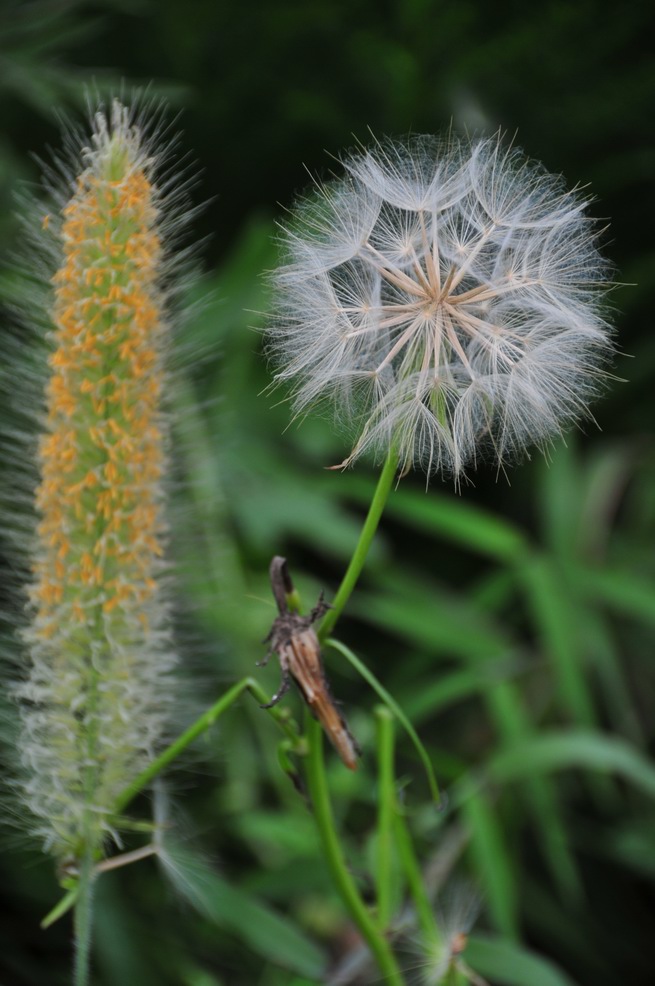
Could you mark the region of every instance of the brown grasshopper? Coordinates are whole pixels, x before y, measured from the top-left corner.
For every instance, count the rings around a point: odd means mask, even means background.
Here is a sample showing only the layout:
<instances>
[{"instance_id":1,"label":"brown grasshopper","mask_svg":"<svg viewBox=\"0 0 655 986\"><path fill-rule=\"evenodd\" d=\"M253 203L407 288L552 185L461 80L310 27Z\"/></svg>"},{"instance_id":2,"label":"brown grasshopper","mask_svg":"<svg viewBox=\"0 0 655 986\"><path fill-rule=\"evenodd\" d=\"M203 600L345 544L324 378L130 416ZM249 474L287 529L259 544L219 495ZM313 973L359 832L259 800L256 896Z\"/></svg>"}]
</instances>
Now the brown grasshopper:
<instances>
[{"instance_id":1,"label":"brown grasshopper","mask_svg":"<svg viewBox=\"0 0 655 986\"><path fill-rule=\"evenodd\" d=\"M269 569L272 589L278 608L279 614L263 642L270 642L270 649L259 664L265 665L273 652L277 652L282 672L282 680L279 688L269 703L261 708L270 708L278 703L290 687L291 677L295 680L305 701L315 718L319 720L328 737L345 765L350 769L356 769L359 749L332 697L322 664L319 640L313 626L330 608L321 594L316 605L306 618L289 610L287 599L295 590L288 569L286 559L280 556L274 556Z\"/></svg>"}]
</instances>

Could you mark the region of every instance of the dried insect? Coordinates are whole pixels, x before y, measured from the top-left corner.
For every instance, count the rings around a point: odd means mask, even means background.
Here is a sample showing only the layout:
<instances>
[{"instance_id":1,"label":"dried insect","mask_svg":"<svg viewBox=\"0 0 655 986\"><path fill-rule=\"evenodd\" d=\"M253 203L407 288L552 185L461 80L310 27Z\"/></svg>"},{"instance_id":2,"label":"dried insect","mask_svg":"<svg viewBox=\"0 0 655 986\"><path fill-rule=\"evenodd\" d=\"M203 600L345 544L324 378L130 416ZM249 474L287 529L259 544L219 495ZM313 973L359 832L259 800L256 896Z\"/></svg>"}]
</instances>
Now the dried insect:
<instances>
[{"instance_id":1,"label":"dried insect","mask_svg":"<svg viewBox=\"0 0 655 986\"><path fill-rule=\"evenodd\" d=\"M286 559L276 555L269 566L272 589L279 612L264 642L270 642L270 649L259 665L265 665L273 652L277 653L282 671L281 685L269 704L261 707L269 708L277 704L288 690L293 677L312 713L319 721L343 762L350 769L356 769L359 749L332 697L322 664L319 640L313 626L330 608L321 594L316 605L306 618L289 610L287 599L294 591L293 583L289 574Z\"/></svg>"}]
</instances>

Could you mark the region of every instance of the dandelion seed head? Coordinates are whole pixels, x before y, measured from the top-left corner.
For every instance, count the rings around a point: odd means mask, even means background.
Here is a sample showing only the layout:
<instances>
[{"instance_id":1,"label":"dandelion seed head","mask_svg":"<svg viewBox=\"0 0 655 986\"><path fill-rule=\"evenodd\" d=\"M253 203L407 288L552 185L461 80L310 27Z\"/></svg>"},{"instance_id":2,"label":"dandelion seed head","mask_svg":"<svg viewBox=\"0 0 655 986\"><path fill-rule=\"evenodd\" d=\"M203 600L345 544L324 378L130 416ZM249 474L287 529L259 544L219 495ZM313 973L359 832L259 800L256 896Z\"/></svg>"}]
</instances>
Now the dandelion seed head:
<instances>
[{"instance_id":1,"label":"dandelion seed head","mask_svg":"<svg viewBox=\"0 0 655 986\"><path fill-rule=\"evenodd\" d=\"M403 142L386 141L343 159L345 175L321 186L300 202L282 236L284 261L274 275L277 307L269 335L269 349L278 367L276 381L289 381L297 414L323 401L331 404L355 441L345 466L369 450L380 458L395 446L403 469L414 467L457 477L485 456L502 465L534 444L542 446L588 412L588 403L603 383L603 365L611 352L610 331L601 307L610 268L598 252L596 227L584 212L587 201L517 149L505 147L499 137L463 141L452 136L445 140L418 136Z\"/></svg>"},{"instance_id":2,"label":"dandelion seed head","mask_svg":"<svg viewBox=\"0 0 655 986\"><path fill-rule=\"evenodd\" d=\"M436 925L439 934L430 938L420 934L412 943L412 950L417 954L416 968L419 974L416 981L426 985L443 983L451 968L466 974L471 983L484 983L463 963L462 954L466 948L469 935L477 919L480 908L480 896L469 882L456 881L448 886L443 899L436 907Z\"/></svg>"}]
</instances>

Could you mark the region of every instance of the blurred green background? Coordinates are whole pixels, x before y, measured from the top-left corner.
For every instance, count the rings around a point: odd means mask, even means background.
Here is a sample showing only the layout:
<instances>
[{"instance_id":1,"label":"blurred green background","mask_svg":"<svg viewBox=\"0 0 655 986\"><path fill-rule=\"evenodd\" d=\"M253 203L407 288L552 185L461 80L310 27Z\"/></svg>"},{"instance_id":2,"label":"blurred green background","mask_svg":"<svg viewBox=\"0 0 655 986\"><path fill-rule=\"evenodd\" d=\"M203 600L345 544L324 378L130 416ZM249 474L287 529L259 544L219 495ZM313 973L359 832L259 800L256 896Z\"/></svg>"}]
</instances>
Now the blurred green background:
<instances>
[{"instance_id":1,"label":"blurred green background","mask_svg":"<svg viewBox=\"0 0 655 986\"><path fill-rule=\"evenodd\" d=\"M338 630L407 711L426 744L449 797L449 809L435 816L412 746L401 739L398 766L410 818L440 913L461 931L477 916L468 961L492 983L526 986L639 986L655 982L655 768L649 759L655 736L655 461L653 455L653 248L655 64L648 44L655 20L645 3L560 2L491 4L478 0L239 0L32 0L0 0L0 298L3 332L21 332L12 311L18 283L11 267L18 234L12 197L21 181L38 182L38 157L61 145L58 113L83 118L86 85L107 93L147 85L169 102L201 174L191 197L206 204L195 225L204 269L175 349L173 527L178 570L178 634L189 683L179 684L183 719L252 668L273 615L265 573L272 553L286 554L307 601L334 590L352 549L376 475L366 464L345 475L323 471L349 451L324 419L288 427L288 407L270 392L259 332L269 305L263 271L275 266L275 224L312 175L338 168L331 156L366 136L444 130L507 131L527 153L597 196L590 212L609 226L602 239L622 285L612 293L618 342L617 381L594 409L597 422L554 448L548 465L538 456L498 480L493 468L479 469L460 497L449 486L410 475L393 494L364 579ZM177 895L151 860L102 878L97 900L97 986L306 986L327 981L354 941L329 883L306 805L278 767L272 721L245 698L172 777L170 811L181 847ZM49 860L9 834L0 857L0 982L5 986L58 986L69 981L70 927L66 918L45 933L37 925L59 894ZM362 769L351 777L330 754L330 778L355 874L366 889L370 871L375 794L371 690L331 651L329 675L364 749ZM430 971L410 930L402 948L414 982L429 982ZM257 674L267 690L277 687L274 663ZM375 982L371 971L344 978L340 982Z\"/></svg>"}]
</instances>

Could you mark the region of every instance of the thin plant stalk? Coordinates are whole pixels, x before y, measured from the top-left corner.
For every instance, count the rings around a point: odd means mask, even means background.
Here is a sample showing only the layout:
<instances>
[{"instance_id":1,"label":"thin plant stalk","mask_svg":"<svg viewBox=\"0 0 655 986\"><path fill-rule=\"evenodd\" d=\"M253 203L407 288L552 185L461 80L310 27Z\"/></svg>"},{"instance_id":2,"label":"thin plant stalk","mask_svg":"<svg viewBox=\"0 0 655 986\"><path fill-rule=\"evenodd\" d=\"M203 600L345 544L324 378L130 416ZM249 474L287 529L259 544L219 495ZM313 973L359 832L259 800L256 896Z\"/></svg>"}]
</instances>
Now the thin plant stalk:
<instances>
[{"instance_id":1,"label":"thin plant stalk","mask_svg":"<svg viewBox=\"0 0 655 986\"><path fill-rule=\"evenodd\" d=\"M395 744L395 725L392 713L384 706L379 706L375 709L377 736L378 771L378 802L376 856L376 892L378 924L384 932L390 924L393 911L393 856L394 842L393 838L395 803L394 752Z\"/></svg>"},{"instance_id":2,"label":"thin plant stalk","mask_svg":"<svg viewBox=\"0 0 655 986\"><path fill-rule=\"evenodd\" d=\"M352 593L366 561L370 547L392 487L398 465L397 453L392 449L386 457L358 542L343 579L332 603L332 607L323 619L318 634L321 643L327 639L340 616Z\"/></svg>"},{"instance_id":3,"label":"thin plant stalk","mask_svg":"<svg viewBox=\"0 0 655 986\"><path fill-rule=\"evenodd\" d=\"M307 764L307 781L315 819L325 858L336 887L348 912L361 933L387 982L393 986L403 986L403 977L390 945L378 927L362 898L350 873L342 850L333 815L323 757L323 737L321 724L308 715L305 735L309 750ZM385 461L355 550L330 610L322 622L318 635L321 642L327 638L342 612L355 586L364 564L394 480L398 464L397 455L391 450Z\"/></svg>"},{"instance_id":4,"label":"thin plant stalk","mask_svg":"<svg viewBox=\"0 0 655 986\"><path fill-rule=\"evenodd\" d=\"M308 783L318 829L327 861L336 886L348 911L361 933L387 982L393 986L403 986L403 978L389 943L376 925L354 882L343 855L334 820L323 759L322 730L318 722L309 717L305 737L308 748ZM205 731L247 690L263 705L267 697L255 680L249 677L237 683L170 745L122 791L116 801L115 810L118 814L164 769L192 742ZM322 641L327 637L343 610L355 586L364 565L395 476L398 462L396 454L391 451L385 462L357 545L334 601L319 630L319 637ZM75 902L77 928L78 912L82 923L90 901L92 867L86 885L79 884ZM292 742L299 740L292 726L278 710L271 709ZM76 931L80 964L84 959L84 924ZM75 980L75 986L86 986L87 979Z\"/></svg>"},{"instance_id":5,"label":"thin plant stalk","mask_svg":"<svg viewBox=\"0 0 655 986\"><path fill-rule=\"evenodd\" d=\"M444 986L469 986L470 980L464 969L460 968L457 964L452 963L446 975Z\"/></svg>"},{"instance_id":6,"label":"thin plant stalk","mask_svg":"<svg viewBox=\"0 0 655 986\"><path fill-rule=\"evenodd\" d=\"M321 724L308 716L306 733L309 749L307 764L307 780L317 828L321 841L326 861L336 887L346 908L375 959L386 983L390 986L404 986L404 979L388 941L378 927L358 890L344 858L333 816L323 758L323 734Z\"/></svg>"},{"instance_id":7,"label":"thin plant stalk","mask_svg":"<svg viewBox=\"0 0 655 986\"><path fill-rule=\"evenodd\" d=\"M214 724L217 719L246 691L250 692L260 705L266 705L269 701L268 697L256 680L251 677L246 677L234 685L197 719L135 778L133 782L122 791L117 800L115 808L117 814L124 810L137 794L147 786L197 738ZM268 710L292 741L297 741L298 737L291 723L283 711L273 708Z\"/></svg>"},{"instance_id":8,"label":"thin plant stalk","mask_svg":"<svg viewBox=\"0 0 655 986\"><path fill-rule=\"evenodd\" d=\"M74 922L75 953L74 958L74 975L73 982L74 986L88 986L90 973L91 944L92 930L92 906L94 875L94 859L92 850L88 848L81 861L80 872L75 901Z\"/></svg>"},{"instance_id":9,"label":"thin plant stalk","mask_svg":"<svg viewBox=\"0 0 655 986\"><path fill-rule=\"evenodd\" d=\"M356 886L345 861L334 821L323 760L322 730L319 723L309 717L305 737L308 747L308 783L318 828L327 861L336 886L347 909L368 945L386 981L393 986L403 986L403 977L389 944L376 925ZM250 691L261 704L265 704L267 697L255 680L249 677L237 683L168 747L120 793L115 804L115 812L119 813L166 767L192 742L212 725L220 715L246 691ZM364 565L396 473L397 457L392 451L386 459L356 548L335 598L332 608L325 618L319 632L319 638L324 640L331 631L349 599ZM90 868L87 886L79 885L75 906L82 922L86 912L92 874ZM279 712L277 718L291 740L299 739L291 726ZM77 932L79 959L84 960L83 925ZM74 986L86 986L86 979L80 978Z\"/></svg>"},{"instance_id":10,"label":"thin plant stalk","mask_svg":"<svg viewBox=\"0 0 655 986\"><path fill-rule=\"evenodd\" d=\"M396 802L394 817L394 840L409 891L415 907L419 927L426 944L430 946L432 950L440 950L443 946L443 941L428 894L424 885L422 873L405 819L400 808Z\"/></svg>"},{"instance_id":11,"label":"thin plant stalk","mask_svg":"<svg viewBox=\"0 0 655 986\"><path fill-rule=\"evenodd\" d=\"M251 677L246 677L237 683L200 716L123 790L116 801L115 810L116 816L195 740L212 726L220 716L245 692L249 692L261 706L267 705L269 698L256 680ZM66 885L67 892L41 922L41 928L48 928L65 914L71 907L75 907L75 927L78 925L78 909L83 924L85 910L89 905L90 898L84 880L84 867L75 886ZM295 725L282 710L275 708L266 709L288 737L284 742L290 749L298 749L301 741ZM94 872L98 872L95 857L91 854ZM84 948L80 947L77 952L84 954Z\"/></svg>"},{"instance_id":12,"label":"thin plant stalk","mask_svg":"<svg viewBox=\"0 0 655 986\"><path fill-rule=\"evenodd\" d=\"M84 838L79 865L78 893L74 901L74 919L73 924L75 948L74 955L74 986L87 986L90 980L93 915L94 866L97 849L94 849L92 834L91 807L86 808L84 823ZM91 722L87 739L88 757L88 765L85 772L85 785L87 805L92 806L98 778L98 770L96 765L97 725L93 717L97 700L98 674L94 667L89 678L89 705Z\"/></svg>"},{"instance_id":13,"label":"thin plant stalk","mask_svg":"<svg viewBox=\"0 0 655 986\"><path fill-rule=\"evenodd\" d=\"M316 822L328 865L337 889L348 911L370 949L386 981L393 986L403 986L404 980L390 945L361 897L344 858L334 820L323 759L323 738L320 724L308 716L305 738L308 747L307 776ZM155 777L182 753L184 749L210 727L245 691L249 691L263 706L268 698L254 678L248 677L237 683L170 745L121 792L115 803L115 811L118 815ZM364 565L397 470L397 456L391 452L385 462L357 545L333 604L319 631L319 638L325 640L346 605ZM77 887L63 899L75 904L76 937L78 941L75 986L87 986L89 955L85 942L90 942L90 908L94 860L89 857ZM299 737L283 713L274 708L270 710L291 741L296 745ZM390 918L390 902L385 881L382 897L385 925ZM58 918L63 912L62 900L56 909ZM385 744L387 753L393 754L393 741L390 748ZM385 773L385 786L389 784L388 769ZM384 830L389 832L389 826L385 823Z\"/></svg>"}]
</instances>

